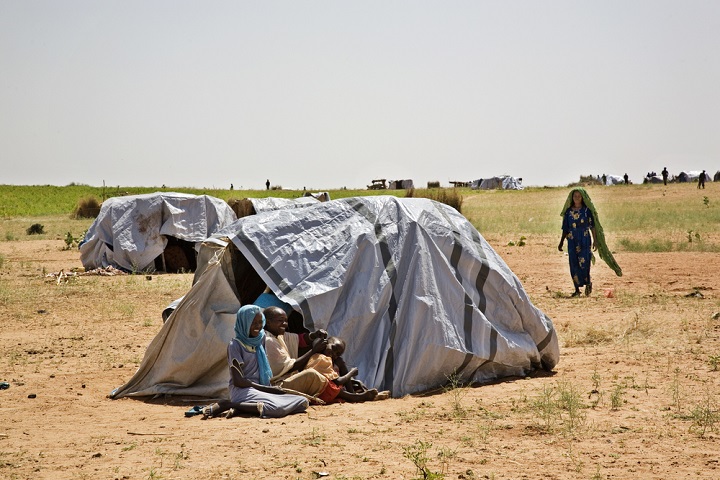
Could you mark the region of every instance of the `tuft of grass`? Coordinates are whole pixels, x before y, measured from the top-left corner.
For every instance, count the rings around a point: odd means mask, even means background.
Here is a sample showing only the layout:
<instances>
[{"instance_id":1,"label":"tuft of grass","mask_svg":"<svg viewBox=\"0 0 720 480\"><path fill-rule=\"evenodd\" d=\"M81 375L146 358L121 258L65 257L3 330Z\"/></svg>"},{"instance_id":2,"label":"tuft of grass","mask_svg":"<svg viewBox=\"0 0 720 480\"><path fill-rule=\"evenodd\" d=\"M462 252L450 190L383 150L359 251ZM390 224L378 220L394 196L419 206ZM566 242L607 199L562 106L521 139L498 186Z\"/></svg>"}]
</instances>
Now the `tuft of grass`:
<instances>
[{"instance_id":1,"label":"tuft of grass","mask_svg":"<svg viewBox=\"0 0 720 480\"><path fill-rule=\"evenodd\" d=\"M463 398L467 395L468 391L458 374L455 372L447 377L448 383L443 390L451 395L451 399L452 413L455 418L460 419L467 417L467 411L462 403Z\"/></svg>"},{"instance_id":2,"label":"tuft of grass","mask_svg":"<svg viewBox=\"0 0 720 480\"><path fill-rule=\"evenodd\" d=\"M78 219L85 218L93 218L97 217L100 211L101 205L100 201L94 195L88 195L79 200L72 214L72 218Z\"/></svg>"},{"instance_id":3,"label":"tuft of grass","mask_svg":"<svg viewBox=\"0 0 720 480\"><path fill-rule=\"evenodd\" d=\"M416 472L422 475L417 479L430 480L434 480L445 479L444 473L432 471L428 466L430 459L428 455L428 451L432 445L430 442L424 442L419 440L414 444L403 447L403 456L412 462L416 468Z\"/></svg>"},{"instance_id":4,"label":"tuft of grass","mask_svg":"<svg viewBox=\"0 0 720 480\"><path fill-rule=\"evenodd\" d=\"M463 198L457 189L416 189L412 188L407 190L406 191L406 198L426 198L440 202L450 206L461 213L462 209Z\"/></svg>"},{"instance_id":5,"label":"tuft of grass","mask_svg":"<svg viewBox=\"0 0 720 480\"><path fill-rule=\"evenodd\" d=\"M28 235L44 234L45 233L43 225L39 223L35 223L26 229L27 236Z\"/></svg>"}]
</instances>

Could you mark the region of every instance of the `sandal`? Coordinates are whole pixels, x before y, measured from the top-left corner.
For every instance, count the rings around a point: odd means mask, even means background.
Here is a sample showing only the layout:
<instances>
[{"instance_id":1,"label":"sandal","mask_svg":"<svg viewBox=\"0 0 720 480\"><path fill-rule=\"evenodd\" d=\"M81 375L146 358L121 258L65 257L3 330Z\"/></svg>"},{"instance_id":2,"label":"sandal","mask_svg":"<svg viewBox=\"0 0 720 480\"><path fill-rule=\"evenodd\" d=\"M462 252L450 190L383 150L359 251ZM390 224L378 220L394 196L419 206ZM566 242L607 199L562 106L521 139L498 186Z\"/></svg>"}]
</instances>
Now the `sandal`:
<instances>
[{"instance_id":1,"label":"sandal","mask_svg":"<svg viewBox=\"0 0 720 480\"><path fill-rule=\"evenodd\" d=\"M201 406L193 406L192 408L185 412L185 417L191 417L197 415L202 414L205 407Z\"/></svg>"},{"instance_id":2,"label":"sandal","mask_svg":"<svg viewBox=\"0 0 720 480\"><path fill-rule=\"evenodd\" d=\"M585 295L588 296L592 293L592 283L588 283L585 288Z\"/></svg>"},{"instance_id":3,"label":"sandal","mask_svg":"<svg viewBox=\"0 0 720 480\"><path fill-rule=\"evenodd\" d=\"M579 297L581 294L579 290L577 290L570 295L571 299L573 297Z\"/></svg>"}]
</instances>

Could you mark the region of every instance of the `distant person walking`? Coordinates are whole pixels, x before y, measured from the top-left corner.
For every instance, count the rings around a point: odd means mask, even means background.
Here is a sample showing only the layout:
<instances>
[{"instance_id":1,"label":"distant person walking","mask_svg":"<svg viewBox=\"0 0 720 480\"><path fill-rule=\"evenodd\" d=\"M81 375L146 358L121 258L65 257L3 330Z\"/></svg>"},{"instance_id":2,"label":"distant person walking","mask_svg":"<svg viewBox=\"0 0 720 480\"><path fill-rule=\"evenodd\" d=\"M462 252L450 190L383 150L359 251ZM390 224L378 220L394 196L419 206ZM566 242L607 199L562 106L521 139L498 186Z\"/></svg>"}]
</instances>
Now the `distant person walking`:
<instances>
[{"instance_id":1,"label":"distant person walking","mask_svg":"<svg viewBox=\"0 0 720 480\"><path fill-rule=\"evenodd\" d=\"M625 185L628 185L629 183L629 178L627 173L625 173L623 179L624 177L624 181Z\"/></svg>"},{"instance_id":2,"label":"distant person walking","mask_svg":"<svg viewBox=\"0 0 720 480\"><path fill-rule=\"evenodd\" d=\"M664 168L661 173L662 173L662 176L664 185L667 185L668 175L668 171L666 167L664 167Z\"/></svg>"},{"instance_id":3,"label":"distant person walking","mask_svg":"<svg viewBox=\"0 0 720 480\"><path fill-rule=\"evenodd\" d=\"M698 189L702 188L703 190L705 187L705 180L706 172L707 171L703 170L699 177L698 184Z\"/></svg>"},{"instance_id":4,"label":"distant person walking","mask_svg":"<svg viewBox=\"0 0 720 480\"><path fill-rule=\"evenodd\" d=\"M268 178L265 183L266 187L266 190L269 190L270 186L270 182Z\"/></svg>"},{"instance_id":5,"label":"distant person walking","mask_svg":"<svg viewBox=\"0 0 720 480\"><path fill-rule=\"evenodd\" d=\"M606 174L602 174L602 184L603 186L607 185L607 178Z\"/></svg>"},{"instance_id":6,"label":"distant person walking","mask_svg":"<svg viewBox=\"0 0 720 480\"><path fill-rule=\"evenodd\" d=\"M570 192L561 212L563 218L562 227L562 234L558 247L558 251L563 251L563 245L566 237L568 241L568 252L570 271L575 290L571 297L581 296L580 288L585 286L585 295L589 296L592 292L592 285L590 273L591 262L595 262L592 251L598 250L599 255L619 276L623 275L621 269L615 261L605 242L604 235L596 210L586 191L579 186Z\"/></svg>"}]
</instances>

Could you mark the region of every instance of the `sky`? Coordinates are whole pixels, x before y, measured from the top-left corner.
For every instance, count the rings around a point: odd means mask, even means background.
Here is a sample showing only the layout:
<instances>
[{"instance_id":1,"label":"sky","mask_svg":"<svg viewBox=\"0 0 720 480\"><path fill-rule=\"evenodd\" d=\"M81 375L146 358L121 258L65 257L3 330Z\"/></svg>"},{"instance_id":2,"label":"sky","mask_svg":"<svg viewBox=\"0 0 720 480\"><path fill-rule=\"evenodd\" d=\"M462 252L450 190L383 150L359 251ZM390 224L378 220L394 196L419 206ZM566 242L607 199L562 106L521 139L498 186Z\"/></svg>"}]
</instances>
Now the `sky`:
<instances>
[{"instance_id":1,"label":"sky","mask_svg":"<svg viewBox=\"0 0 720 480\"><path fill-rule=\"evenodd\" d=\"M720 169L720 0L675 0L316 1L0 0L0 184L22 185L69 184L214 188L264 188L265 180L287 189L363 188L374 179L412 179L418 188L430 181L465 181L505 174L522 178L525 186L566 185L585 175L627 175L638 184L647 172L707 170L711 175Z\"/></svg>"}]
</instances>

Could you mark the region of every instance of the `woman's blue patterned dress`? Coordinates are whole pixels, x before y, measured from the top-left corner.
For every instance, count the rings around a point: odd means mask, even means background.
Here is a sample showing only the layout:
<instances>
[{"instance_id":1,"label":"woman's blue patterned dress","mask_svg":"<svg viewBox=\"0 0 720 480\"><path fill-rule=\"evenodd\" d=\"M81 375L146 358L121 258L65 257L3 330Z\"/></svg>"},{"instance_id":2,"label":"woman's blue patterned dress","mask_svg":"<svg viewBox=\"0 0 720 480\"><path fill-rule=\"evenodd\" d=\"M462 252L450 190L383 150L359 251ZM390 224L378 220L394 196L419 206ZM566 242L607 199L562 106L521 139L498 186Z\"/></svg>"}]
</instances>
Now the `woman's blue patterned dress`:
<instances>
[{"instance_id":1,"label":"woman's blue patterned dress","mask_svg":"<svg viewBox=\"0 0 720 480\"><path fill-rule=\"evenodd\" d=\"M570 272L574 284L577 289L583 286L591 283L590 274L590 269L592 238L590 230L594 227L594 221L591 210L583 205L580 209L576 210L571 207L564 214L562 227L563 233L567 235Z\"/></svg>"}]
</instances>

